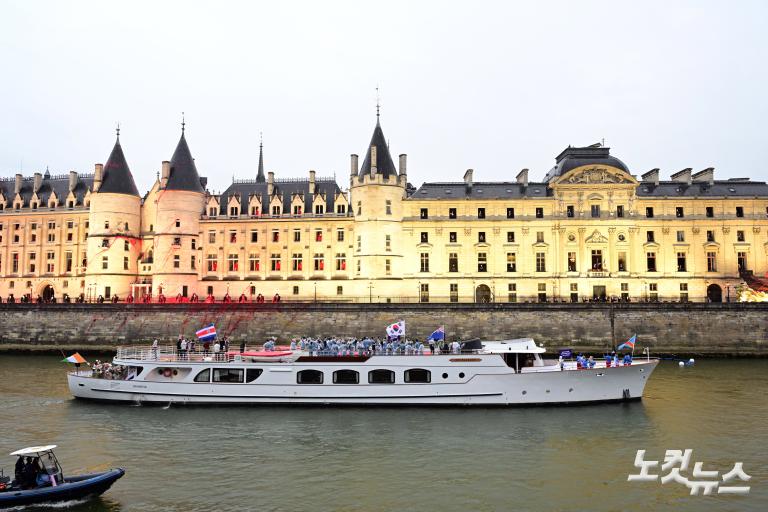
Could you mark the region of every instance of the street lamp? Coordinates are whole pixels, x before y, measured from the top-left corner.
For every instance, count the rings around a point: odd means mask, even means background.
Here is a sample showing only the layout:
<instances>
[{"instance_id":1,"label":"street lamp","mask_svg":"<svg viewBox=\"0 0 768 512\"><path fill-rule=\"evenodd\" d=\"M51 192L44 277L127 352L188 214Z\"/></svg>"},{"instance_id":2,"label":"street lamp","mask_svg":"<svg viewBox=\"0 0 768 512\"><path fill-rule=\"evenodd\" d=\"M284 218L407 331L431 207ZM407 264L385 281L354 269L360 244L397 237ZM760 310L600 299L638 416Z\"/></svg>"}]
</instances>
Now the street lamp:
<instances>
[{"instance_id":1,"label":"street lamp","mask_svg":"<svg viewBox=\"0 0 768 512\"><path fill-rule=\"evenodd\" d=\"M369 303L372 303L372 293L373 285L371 281L369 281Z\"/></svg>"},{"instance_id":2,"label":"street lamp","mask_svg":"<svg viewBox=\"0 0 768 512\"><path fill-rule=\"evenodd\" d=\"M314 301L316 304L317 300L317 283L316 281L312 284L314 284Z\"/></svg>"}]
</instances>

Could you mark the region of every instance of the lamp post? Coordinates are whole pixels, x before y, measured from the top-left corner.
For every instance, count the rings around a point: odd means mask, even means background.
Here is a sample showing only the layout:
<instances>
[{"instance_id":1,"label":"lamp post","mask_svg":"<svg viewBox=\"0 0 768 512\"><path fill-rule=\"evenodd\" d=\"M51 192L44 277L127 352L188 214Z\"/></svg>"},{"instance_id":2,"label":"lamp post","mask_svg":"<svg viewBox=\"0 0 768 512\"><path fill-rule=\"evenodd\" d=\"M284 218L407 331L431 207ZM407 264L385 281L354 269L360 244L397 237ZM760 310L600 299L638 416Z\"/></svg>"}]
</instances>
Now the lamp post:
<instances>
[{"instance_id":1,"label":"lamp post","mask_svg":"<svg viewBox=\"0 0 768 512\"><path fill-rule=\"evenodd\" d=\"M249 302L252 302L252 296L254 287L253 286L253 282L249 282Z\"/></svg>"},{"instance_id":2,"label":"lamp post","mask_svg":"<svg viewBox=\"0 0 768 512\"><path fill-rule=\"evenodd\" d=\"M314 301L316 304L317 300L317 283L318 282L314 281Z\"/></svg>"}]
</instances>

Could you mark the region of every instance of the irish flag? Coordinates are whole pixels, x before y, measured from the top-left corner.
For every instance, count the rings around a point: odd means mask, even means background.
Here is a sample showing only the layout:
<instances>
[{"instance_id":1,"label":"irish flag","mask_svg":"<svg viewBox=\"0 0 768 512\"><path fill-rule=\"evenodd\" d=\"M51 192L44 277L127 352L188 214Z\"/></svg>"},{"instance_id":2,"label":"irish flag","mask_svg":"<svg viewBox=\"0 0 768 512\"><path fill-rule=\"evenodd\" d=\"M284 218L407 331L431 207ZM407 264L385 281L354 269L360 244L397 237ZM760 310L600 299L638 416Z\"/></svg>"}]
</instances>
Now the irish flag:
<instances>
[{"instance_id":1,"label":"irish flag","mask_svg":"<svg viewBox=\"0 0 768 512\"><path fill-rule=\"evenodd\" d=\"M82 364L86 363L86 360L78 353L76 353L62 360L62 362L67 362L75 364Z\"/></svg>"}]
</instances>

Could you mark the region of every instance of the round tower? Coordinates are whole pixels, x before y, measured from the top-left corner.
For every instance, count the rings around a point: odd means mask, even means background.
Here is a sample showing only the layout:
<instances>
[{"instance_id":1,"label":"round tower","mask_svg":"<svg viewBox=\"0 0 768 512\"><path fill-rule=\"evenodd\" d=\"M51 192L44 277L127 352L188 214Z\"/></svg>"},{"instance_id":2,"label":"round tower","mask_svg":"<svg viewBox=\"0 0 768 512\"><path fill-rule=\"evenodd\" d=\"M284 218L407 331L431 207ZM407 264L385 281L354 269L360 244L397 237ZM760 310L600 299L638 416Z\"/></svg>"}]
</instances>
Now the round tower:
<instances>
[{"instance_id":1,"label":"round tower","mask_svg":"<svg viewBox=\"0 0 768 512\"><path fill-rule=\"evenodd\" d=\"M351 155L351 167L350 186L351 206L355 220L355 266L353 275L356 279L383 280L379 283L392 283L392 289L377 289L376 294L399 293L399 285L395 285L393 278L403 275L403 252L401 224L403 220L403 201L406 196L406 155L400 155L400 174L396 168L377 115L377 122L362 165L358 170L358 155Z\"/></svg>"},{"instance_id":2,"label":"round tower","mask_svg":"<svg viewBox=\"0 0 768 512\"><path fill-rule=\"evenodd\" d=\"M200 220L205 204L205 190L186 140L183 123L181 137L170 161L163 162L160 186L157 196L156 213L154 224L154 255L152 289L153 296L157 298L161 292L170 302L178 296L189 297L194 293L201 293L197 289L200 264L198 253L200 247L199 232Z\"/></svg>"},{"instance_id":3,"label":"round tower","mask_svg":"<svg viewBox=\"0 0 768 512\"><path fill-rule=\"evenodd\" d=\"M140 226L141 199L123 152L120 142L118 127L117 140L105 165L96 164L90 205L87 250L86 285L84 291L87 299L94 300L101 296L106 300L115 295L124 300L131 291L131 285L135 282L138 271L138 259L141 251Z\"/></svg>"}]
</instances>

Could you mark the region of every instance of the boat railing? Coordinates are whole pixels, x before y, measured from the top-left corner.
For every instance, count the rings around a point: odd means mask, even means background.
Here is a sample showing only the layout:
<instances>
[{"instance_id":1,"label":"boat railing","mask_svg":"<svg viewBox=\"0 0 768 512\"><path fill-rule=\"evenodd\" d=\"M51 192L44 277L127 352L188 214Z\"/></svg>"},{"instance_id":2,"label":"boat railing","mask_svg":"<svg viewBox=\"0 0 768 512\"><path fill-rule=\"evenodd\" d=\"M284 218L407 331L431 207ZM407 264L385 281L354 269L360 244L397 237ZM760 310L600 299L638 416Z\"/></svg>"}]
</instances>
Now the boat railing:
<instances>
[{"instance_id":1,"label":"boat railing","mask_svg":"<svg viewBox=\"0 0 768 512\"><path fill-rule=\"evenodd\" d=\"M162 345L157 347L147 346L121 346L117 348L117 352L115 358L124 361L145 361L168 362L229 362L233 361L235 357L234 353L215 352L211 350L177 350L176 346L172 345Z\"/></svg>"}]
</instances>

